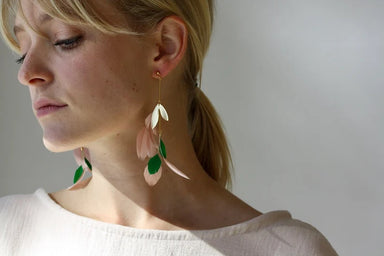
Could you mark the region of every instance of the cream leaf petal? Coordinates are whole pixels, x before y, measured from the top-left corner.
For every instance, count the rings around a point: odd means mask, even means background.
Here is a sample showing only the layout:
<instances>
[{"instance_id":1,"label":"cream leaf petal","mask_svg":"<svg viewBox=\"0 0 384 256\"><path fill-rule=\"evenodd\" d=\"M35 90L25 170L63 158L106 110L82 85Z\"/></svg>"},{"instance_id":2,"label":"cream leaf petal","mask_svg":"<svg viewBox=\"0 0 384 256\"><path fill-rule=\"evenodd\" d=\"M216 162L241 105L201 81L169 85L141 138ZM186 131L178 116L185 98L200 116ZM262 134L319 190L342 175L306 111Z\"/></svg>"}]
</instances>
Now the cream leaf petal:
<instances>
[{"instance_id":1,"label":"cream leaf petal","mask_svg":"<svg viewBox=\"0 0 384 256\"><path fill-rule=\"evenodd\" d=\"M159 104L158 103L159 107L160 113L163 119L167 121L169 120L169 118L166 110L163 105Z\"/></svg>"},{"instance_id":2,"label":"cream leaf petal","mask_svg":"<svg viewBox=\"0 0 384 256\"><path fill-rule=\"evenodd\" d=\"M158 108L159 103L154 109L152 113L151 123L151 127L153 130L156 126L158 122L159 118L159 106Z\"/></svg>"}]
</instances>

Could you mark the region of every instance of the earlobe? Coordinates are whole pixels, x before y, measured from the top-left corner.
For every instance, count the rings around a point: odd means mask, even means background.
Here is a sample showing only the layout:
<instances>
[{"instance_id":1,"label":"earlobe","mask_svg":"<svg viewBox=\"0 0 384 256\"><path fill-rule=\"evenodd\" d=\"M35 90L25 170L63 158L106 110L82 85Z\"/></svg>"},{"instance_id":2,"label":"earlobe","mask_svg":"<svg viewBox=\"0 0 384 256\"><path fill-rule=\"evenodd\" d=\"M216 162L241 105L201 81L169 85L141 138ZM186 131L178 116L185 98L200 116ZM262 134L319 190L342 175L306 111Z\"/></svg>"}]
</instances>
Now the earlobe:
<instances>
[{"instance_id":1,"label":"earlobe","mask_svg":"<svg viewBox=\"0 0 384 256\"><path fill-rule=\"evenodd\" d=\"M155 57L153 59L154 70L153 74L155 75L157 70L161 73L163 77L167 76L172 70L174 70L184 57L187 47L188 34L186 26L183 20L176 16L169 16L160 21L155 30L156 49L155 53Z\"/></svg>"}]
</instances>

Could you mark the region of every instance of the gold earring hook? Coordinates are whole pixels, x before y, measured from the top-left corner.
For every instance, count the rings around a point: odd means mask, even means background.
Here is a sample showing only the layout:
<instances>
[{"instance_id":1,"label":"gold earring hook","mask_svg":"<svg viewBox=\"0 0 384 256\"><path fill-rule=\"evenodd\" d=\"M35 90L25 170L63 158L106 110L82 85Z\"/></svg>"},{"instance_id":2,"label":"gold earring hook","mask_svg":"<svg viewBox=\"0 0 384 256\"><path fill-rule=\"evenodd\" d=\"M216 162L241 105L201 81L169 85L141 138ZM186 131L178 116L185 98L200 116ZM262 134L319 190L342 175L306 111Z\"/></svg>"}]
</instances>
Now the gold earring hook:
<instances>
[{"instance_id":1,"label":"gold earring hook","mask_svg":"<svg viewBox=\"0 0 384 256\"><path fill-rule=\"evenodd\" d=\"M161 82L162 78L160 73L158 70L156 73L156 77L157 76L159 80L159 84L158 86L159 90L158 97L158 102L160 105L161 101Z\"/></svg>"}]
</instances>

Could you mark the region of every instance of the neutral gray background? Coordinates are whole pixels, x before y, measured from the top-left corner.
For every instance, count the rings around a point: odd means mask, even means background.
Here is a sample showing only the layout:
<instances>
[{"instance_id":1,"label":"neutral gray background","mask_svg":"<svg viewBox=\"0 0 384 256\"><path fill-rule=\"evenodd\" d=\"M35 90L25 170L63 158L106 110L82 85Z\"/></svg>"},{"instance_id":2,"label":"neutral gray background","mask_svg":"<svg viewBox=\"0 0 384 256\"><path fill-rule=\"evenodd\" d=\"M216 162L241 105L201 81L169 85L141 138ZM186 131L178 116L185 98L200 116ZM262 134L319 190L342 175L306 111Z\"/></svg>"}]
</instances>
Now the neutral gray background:
<instances>
[{"instance_id":1,"label":"neutral gray background","mask_svg":"<svg viewBox=\"0 0 384 256\"><path fill-rule=\"evenodd\" d=\"M234 193L262 212L283 209L289 210L295 218L311 223L325 235L340 255L359 256L363 255L384 256L384 189L382 185L384 178L384 122L383 118L384 74L384 1L362 0L317 1L283 0L245 0L241 1L219 0L216 25L211 48L206 60L202 87L214 103L224 122L232 146L236 177ZM50 192L69 186L76 166L71 153L54 154L47 151L42 144L40 128L32 112L27 88L18 84L16 77L18 67L14 62L15 56L11 55L4 45L0 45L0 196L17 193L31 193L41 186Z\"/></svg>"}]
</instances>

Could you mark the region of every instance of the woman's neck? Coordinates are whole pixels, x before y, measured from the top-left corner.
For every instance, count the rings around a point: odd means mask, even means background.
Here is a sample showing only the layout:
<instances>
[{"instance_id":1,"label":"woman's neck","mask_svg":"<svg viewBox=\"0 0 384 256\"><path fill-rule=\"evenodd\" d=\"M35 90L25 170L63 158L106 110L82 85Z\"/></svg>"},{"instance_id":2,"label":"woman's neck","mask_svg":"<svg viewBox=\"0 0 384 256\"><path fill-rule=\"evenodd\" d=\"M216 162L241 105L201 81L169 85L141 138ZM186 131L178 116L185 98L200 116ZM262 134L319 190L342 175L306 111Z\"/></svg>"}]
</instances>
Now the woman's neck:
<instances>
[{"instance_id":1,"label":"woman's neck","mask_svg":"<svg viewBox=\"0 0 384 256\"><path fill-rule=\"evenodd\" d=\"M140 228L161 229L207 229L235 224L244 221L261 214L224 189L220 185L207 175L196 156L189 136L187 127L165 127L164 142L167 146L167 159L188 176L189 180L183 178L163 166L163 174L156 186L149 186L145 181L143 174L148 160L142 161L137 157L135 135L119 134L102 139L87 146L90 153L90 160L93 167L91 179L84 183L84 187L73 191L62 191L52 194L56 201L65 208L77 214L106 222Z\"/></svg>"}]
</instances>

